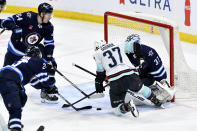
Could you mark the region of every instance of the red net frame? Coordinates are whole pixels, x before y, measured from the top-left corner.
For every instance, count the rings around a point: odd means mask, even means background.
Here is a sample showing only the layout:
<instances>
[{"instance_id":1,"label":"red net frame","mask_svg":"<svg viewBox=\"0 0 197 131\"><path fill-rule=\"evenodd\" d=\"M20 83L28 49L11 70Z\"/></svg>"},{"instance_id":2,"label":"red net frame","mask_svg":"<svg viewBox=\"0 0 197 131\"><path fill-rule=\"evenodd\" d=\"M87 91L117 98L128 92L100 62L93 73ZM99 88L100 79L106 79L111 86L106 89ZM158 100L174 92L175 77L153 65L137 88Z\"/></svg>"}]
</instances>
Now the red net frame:
<instances>
[{"instance_id":1,"label":"red net frame","mask_svg":"<svg viewBox=\"0 0 197 131\"><path fill-rule=\"evenodd\" d=\"M169 29L169 39L170 55L170 59L169 57L170 61L170 85L173 86L174 86L174 27L170 25L166 24L165 24L158 22L153 21L140 18L129 16L113 12L109 12L109 11L104 13L104 38L107 43L108 41L108 18L109 16L125 19L134 21L143 23L152 25L162 27L168 29Z\"/></svg>"}]
</instances>

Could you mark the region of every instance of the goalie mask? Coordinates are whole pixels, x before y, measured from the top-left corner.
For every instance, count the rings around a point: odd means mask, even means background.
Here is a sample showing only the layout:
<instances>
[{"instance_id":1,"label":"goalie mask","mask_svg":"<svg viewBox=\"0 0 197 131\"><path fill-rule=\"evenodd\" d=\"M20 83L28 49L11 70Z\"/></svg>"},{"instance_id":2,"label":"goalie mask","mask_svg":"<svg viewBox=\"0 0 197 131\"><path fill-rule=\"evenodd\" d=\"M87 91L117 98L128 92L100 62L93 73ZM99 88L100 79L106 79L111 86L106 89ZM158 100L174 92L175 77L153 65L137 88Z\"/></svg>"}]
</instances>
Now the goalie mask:
<instances>
[{"instance_id":1,"label":"goalie mask","mask_svg":"<svg viewBox=\"0 0 197 131\"><path fill-rule=\"evenodd\" d=\"M106 41L104 40L98 40L100 41L95 41L94 44L94 50L96 51L102 47L102 46L106 44Z\"/></svg>"},{"instance_id":2,"label":"goalie mask","mask_svg":"<svg viewBox=\"0 0 197 131\"><path fill-rule=\"evenodd\" d=\"M128 36L125 42L130 42L134 43L135 42L140 44L140 36L137 34L132 34Z\"/></svg>"},{"instance_id":3,"label":"goalie mask","mask_svg":"<svg viewBox=\"0 0 197 131\"><path fill-rule=\"evenodd\" d=\"M35 46L32 46L28 47L26 51L26 55L30 57L37 57L42 58L42 54L39 48Z\"/></svg>"}]
</instances>

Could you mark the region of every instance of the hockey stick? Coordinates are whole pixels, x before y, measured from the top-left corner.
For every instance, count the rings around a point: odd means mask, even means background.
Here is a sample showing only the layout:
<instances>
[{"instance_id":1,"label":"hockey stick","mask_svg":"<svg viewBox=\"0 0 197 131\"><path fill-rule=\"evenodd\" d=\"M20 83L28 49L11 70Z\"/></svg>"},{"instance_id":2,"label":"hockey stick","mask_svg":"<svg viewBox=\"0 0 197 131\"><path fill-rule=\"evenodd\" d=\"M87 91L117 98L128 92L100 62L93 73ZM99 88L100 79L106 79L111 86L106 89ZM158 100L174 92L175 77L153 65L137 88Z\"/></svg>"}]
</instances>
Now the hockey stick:
<instances>
[{"instance_id":1,"label":"hockey stick","mask_svg":"<svg viewBox=\"0 0 197 131\"><path fill-rule=\"evenodd\" d=\"M90 74L96 77L96 74L95 74L80 66L74 63L72 65ZM93 98L92 99L100 98L104 97L104 94L102 93L97 93L96 95L96 93L89 98ZM108 86L110 84L105 85Z\"/></svg>"},{"instance_id":2,"label":"hockey stick","mask_svg":"<svg viewBox=\"0 0 197 131\"><path fill-rule=\"evenodd\" d=\"M87 95L90 96L88 97L86 96L82 98L71 104L65 104L61 107L63 108L68 107L72 105L76 104L85 99L90 97L94 94L97 92L95 91ZM104 88L108 86L109 85L105 85Z\"/></svg>"},{"instance_id":3,"label":"hockey stick","mask_svg":"<svg viewBox=\"0 0 197 131\"><path fill-rule=\"evenodd\" d=\"M96 77L96 74L93 73L82 67L74 63L72 63L72 65L88 73Z\"/></svg>"},{"instance_id":4,"label":"hockey stick","mask_svg":"<svg viewBox=\"0 0 197 131\"><path fill-rule=\"evenodd\" d=\"M1 29L0 35L4 33L3 32L6 30L4 28L2 31Z\"/></svg>"},{"instance_id":5,"label":"hockey stick","mask_svg":"<svg viewBox=\"0 0 197 131\"><path fill-rule=\"evenodd\" d=\"M84 95L84 96L89 97L88 95L79 88L66 77L59 71L58 70L54 68L55 71L60 75L74 87Z\"/></svg>"},{"instance_id":6,"label":"hockey stick","mask_svg":"<svg viewBox=\"0 0 197 131\"><path fill-rule=\"evenodd\" d=\"M79 108L78 108L74 106L72 105L74 104L72 104L66 99L58 92L57 95L58 93L58 97L59 95L67 104L68 102L69 107L70 105L74 110L78 111L86 109L91 109L93 107L91 106L86 106Z\"/></svg>"}]
</instances>

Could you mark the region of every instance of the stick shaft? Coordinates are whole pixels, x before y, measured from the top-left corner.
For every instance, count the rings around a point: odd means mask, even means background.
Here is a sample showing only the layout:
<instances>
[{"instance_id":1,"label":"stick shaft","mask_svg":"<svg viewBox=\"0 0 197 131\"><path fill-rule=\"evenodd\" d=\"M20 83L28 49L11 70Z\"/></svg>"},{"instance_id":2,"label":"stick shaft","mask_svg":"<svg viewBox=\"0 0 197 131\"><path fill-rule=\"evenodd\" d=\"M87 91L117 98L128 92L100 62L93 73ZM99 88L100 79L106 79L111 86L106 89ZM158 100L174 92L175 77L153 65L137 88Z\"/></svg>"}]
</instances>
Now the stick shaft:
<instances>
[{"instance_id":1,"label":"stick shaft","mask_svg":"<svg viewBox=\"0 0 197 131\"><path fill-rule=\"evenodd\" d=\"M85 96L89 96L79 88L66 77L59 71L56 69L54 70L66 80L74 87L79 91Z\"/></svg>"},{"instance_id":2,"label":"stick shaft","mask_svg":"<svg viewBox=\"0 0 197 131\"><path fill-rule=\"evenodd\" d=\"M94 76L95 76L97 75L93 73L82 67L76 64L73 64L74 66L90 74Z\"/></svg>"}]
</instances>

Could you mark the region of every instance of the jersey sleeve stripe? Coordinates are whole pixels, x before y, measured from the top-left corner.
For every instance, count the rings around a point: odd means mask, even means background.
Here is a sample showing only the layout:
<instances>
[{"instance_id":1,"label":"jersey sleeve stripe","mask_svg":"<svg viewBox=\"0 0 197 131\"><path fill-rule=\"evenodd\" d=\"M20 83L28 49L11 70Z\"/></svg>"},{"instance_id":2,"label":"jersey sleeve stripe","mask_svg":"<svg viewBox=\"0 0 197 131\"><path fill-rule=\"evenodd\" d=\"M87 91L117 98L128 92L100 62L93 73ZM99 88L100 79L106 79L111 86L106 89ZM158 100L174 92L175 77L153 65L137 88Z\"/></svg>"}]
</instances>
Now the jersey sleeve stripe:
<instances>
[{"instance_id":1,"label":"jersey sleeve stripe","mask_svg":"<svg viewBox=\"0 0 197 131\"><path fill-rule=\"evenodd\" d=\"M7 69L15 71L19 76L22 83L23 79L23 75L22 72L17 68L9 65L4 67L0 70L0 71L3 70Z\"/></svg>"},{"instance_id":2,"label":"jersey sleeve stripe","mask_svg":"<svg viewBox=\"0 0 197 131\"><path fill-rule=\"evenodd\" d=\"M50 45L54 46L54 43L49 43L44 45L45 47Z\"/></svg>"},{"instance_id":3,"label":"jersey sleeve stripe","mask_svg":"<svg viewBox=\"0 0 197 131\"><path fill-rule=\"evenodd\" d=\"M54 40L44 40L44 43L54 43Z\"/></svg>"},{"instance_id":4,"label":"jersey sleeve stripe","mask_svg":"<svg viewBox=\"0 0 197 131\"><path fill-rule=\"evenodd\" d=\"M22 52L16 49L12 43L11 40L8 42L8 48L10 52L18 56L25 56L25 53Z\"/></svg>"},{"instance_id":5,"label":"jersey sleeve stripe","mask_svg":"<svg viewBox=\"0 0 197 131\"><path fill-rule=\"evenodd\" d=\"M158 70L151 72L148 74L155 75L159 73L164 69L163 64Z\"/></svg>"}]
</instances>

